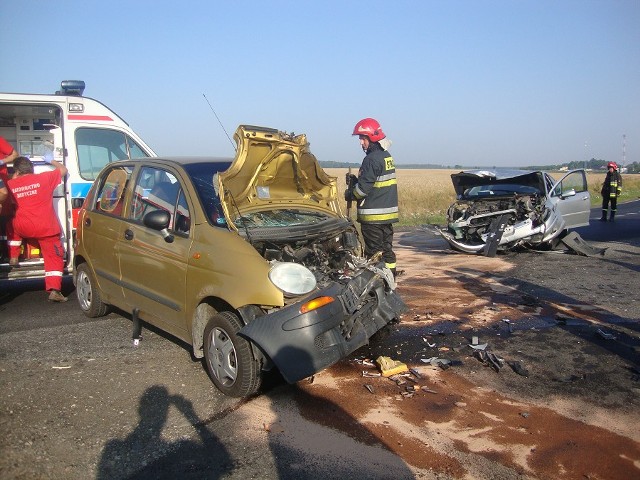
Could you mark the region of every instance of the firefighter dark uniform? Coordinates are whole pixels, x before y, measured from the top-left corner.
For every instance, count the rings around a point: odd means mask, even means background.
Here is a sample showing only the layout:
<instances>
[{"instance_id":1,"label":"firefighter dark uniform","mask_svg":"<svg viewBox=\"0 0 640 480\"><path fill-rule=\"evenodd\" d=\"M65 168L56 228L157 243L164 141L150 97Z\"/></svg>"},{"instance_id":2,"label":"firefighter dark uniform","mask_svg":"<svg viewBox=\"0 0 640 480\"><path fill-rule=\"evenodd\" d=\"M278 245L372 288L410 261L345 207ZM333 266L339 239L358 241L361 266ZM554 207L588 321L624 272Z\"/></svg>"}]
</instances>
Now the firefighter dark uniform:
<instances>
[{"instance_id":1,"label":"firefighter dark uniform","mask_svg":"<svg viewBox=\"0 0 640 480\"><path fill-rule=\"evenodd\" d=\"M605 180L602 186L601 192L603 201L602 206L602 216L599 221L607 221L607 216L609 205L610 203L611 209L609 219L610 222L614 222L617 209L617 198L621 195L622 189L622 179L615 162L609 162L607 166L608 170Z\"/></svg>"},{"instance_id":2,"label":"firefighter dark uniform","mask_svg":"<svg viewBox=\"0 0 640 480\"><path fill-rule=\"evenodd\" d=\"M37 240L43 256L45 272L45 289L50 292L49 300L59 302L67 301L61 293L62 278L64 265L64 248L60 239L61 229L57 216L53 208L52 198L54 190L62 182L62 175L66 173L66 168L55 161L56 170L35 174L30 160L24 157L18 157L14 162L14 177L6 183L16 203L16 212L13 221L14 236L20 240L24 238ZM11 247L10 252L12 258L16 258L19 253L18 249Z\"/></svg>"},{"instance_id":3,"label":"firefighter dark uniform","mask_svg":"<svg viewBox=\"0 0 640 480\"><path fill-rule=\"evenodd\" d=\"M394 162L390 153L383 147L385 136L378 122L370 118L366 118L357 123L352 134L360 136L363 148L367 154L362 162L355 185L346 192L345 196L357 201L357 220L361 225L361 230L365 244L365 256L370 257L377 253L382 251L382 259L395 276L396 272L396 256L393 250L393 224L399 221L397 182Z\"/></svg>"}]
</instances>

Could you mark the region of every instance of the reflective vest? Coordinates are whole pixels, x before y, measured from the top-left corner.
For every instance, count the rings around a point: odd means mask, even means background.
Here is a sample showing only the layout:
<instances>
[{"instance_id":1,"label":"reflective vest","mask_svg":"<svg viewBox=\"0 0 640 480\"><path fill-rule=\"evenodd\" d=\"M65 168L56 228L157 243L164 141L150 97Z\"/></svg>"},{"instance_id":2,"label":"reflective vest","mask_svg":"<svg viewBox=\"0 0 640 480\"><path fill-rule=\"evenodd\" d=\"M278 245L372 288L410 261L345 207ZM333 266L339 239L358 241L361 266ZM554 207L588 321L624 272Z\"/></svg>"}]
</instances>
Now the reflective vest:
<instances>
[{"instance_id":1,"label":"reflective vest","mask_svg":"<svg viewBox=\"0 0 640 480\"><path fill-rule=\"evenodd\" d=\"M396 173L393 158L387 150L377 149L368 153L361 165L358 176L358 181L353 191L353 195L357 201L357 220L361 223L385 224L398 222L398 201Z\"/></svg>"},{"instance_id":2,"label":"reflective vest","mask_svg":"<svg viewBox=\"0 0 640 480\"><path fill-rule=\"evenodd\" d=\"M611 198L615 198L621 194L622 183L621 175L616 171L613 172L608 172L603 185L601 192L603 196L607 196Z\"/></svg>"}]
</instances>

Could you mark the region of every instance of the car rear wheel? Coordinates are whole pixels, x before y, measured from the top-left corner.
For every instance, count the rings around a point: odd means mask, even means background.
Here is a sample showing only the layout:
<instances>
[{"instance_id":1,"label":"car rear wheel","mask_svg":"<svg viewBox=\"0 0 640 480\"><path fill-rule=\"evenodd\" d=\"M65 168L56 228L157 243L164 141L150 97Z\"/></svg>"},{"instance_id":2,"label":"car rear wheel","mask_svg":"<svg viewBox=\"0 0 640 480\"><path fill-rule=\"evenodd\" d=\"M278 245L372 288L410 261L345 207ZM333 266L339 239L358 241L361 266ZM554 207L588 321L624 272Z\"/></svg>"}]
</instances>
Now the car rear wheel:
<instances>
[{"instance_id":1,"label":"car rear wheel","mask_svg":"<svg viewBox=\"0 0 640 480\"><path fill-rule=\"evenodd\" d=\"M230 312L219 312L209 320L204 332L204 356L208 372L212 381L220 391L227 395L235 397L243 397L252 395L259 389L262 379L260 365L254 356L249 342L236 334L243 326L238 316Z\"/></svg>"},{"instance_id":2,"label":"car rear wheel","mask_svg":"<svg viewBox=\"0 0 640 480\"><path fill-rule=\"evenodd\" d=\"M96 282L93 277L87 264L83 263L77 267L76 282L76 292L80 307L85 315L91 318L103 316L109 311L109 305L102 302L101 296Z\"/></svg>"}]
</instances>

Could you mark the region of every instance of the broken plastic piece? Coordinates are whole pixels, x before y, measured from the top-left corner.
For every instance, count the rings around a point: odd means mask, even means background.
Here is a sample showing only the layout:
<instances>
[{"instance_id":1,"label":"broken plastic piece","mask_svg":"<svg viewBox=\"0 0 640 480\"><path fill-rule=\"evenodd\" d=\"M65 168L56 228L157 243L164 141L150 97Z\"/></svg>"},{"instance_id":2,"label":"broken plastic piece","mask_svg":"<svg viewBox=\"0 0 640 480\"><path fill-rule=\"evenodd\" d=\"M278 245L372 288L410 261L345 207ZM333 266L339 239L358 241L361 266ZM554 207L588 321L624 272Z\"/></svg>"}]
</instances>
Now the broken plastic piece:
<instances>
[{"instance_id":1,"label":"broken plastic piece","mask_svg":"<svg viewBox=\"0 0 640 480\"><path fill-rule=\"evenodd\" d=\"M393 381L399 386L406 384L406 382L402 376L397 374L396 375L392 375L388 377L389 379Z\"/></svg>"},{"instance_id":2,"label":"broken plastic piece","mask_svg":"<svg viewBox=\"0 0 640 480\"><path fill-rule=\"evenodd\" d=\"M504 363L502 359L498 357L495 354L487 352L487 358L490 364L498 373L500 369L501 369Z\"/></svg>"},{"instance_id":3,"label":"broken plastic piece","mask_svg":"<svg viewBox=\"0 0 640 480\"><path fill-rule=\"evenodd\" d=\"M383 377L389 377L393 375L409 371L407 365L399 361L391 359L390 357L384 356L379 356L376 360L376 362L379 366Z\"/></svg>"},{"instance_id":4,"label":"broken plastic piece","mask_svg":"<svg viewBox=\"0 0 640 480\"><path fill-rule=\"evenodd\" d=\"M522 376L527 377L528 377L529 373L527 369L518 361L510 361L512 362L508 362L508 364L513 370L513 371Z\"/></svg>"},{"instance_id":5,"label":"broken plastic piece","mask_svg":"<svg viewBox=\"0 0 640 480\"><path fill-rule=\"evenodd\" d=\"M422 376L415 368L410 368L409 370L411 374L412 374L417 378L419 379L423 377Z\"/></svg>"},{"instance_id":6,"label":"broken plastic piece","mask_svg":"<svg viewBox=\"0 0 640 480\"><path fill-rule=\"evenodd\" d=\"M596 248L590 245L582 239L578 233L574 231L572 231L559 240L569 248L579 254L586 256L591 256L604 255L607 249L608 248Z\"/></svg>"},{"instance_id":7,"label":"broken plastic piece","mask_svg":"<svg viewBox=\"0 0 640 480\"><path fill-rule=\"evenodd\" d=\"M374 389L373 389L372 385L368 384L366 384L364 385L367 390L372 394L374 393Z\"/></svg>"},{"instance_id":8,"label":"broken plastic piece","mask_svg":"<svg viewBox=\"0 0 640 480\"><path fill-rule=\"evenodd\" d=\"M488 343L483 343L485 344L475 345L474 344L468 345L475 350L486 350Z\"/></svg>"},{"instance_id":9,"label":"broken plastic piece","mask_svg":"<svg viewBox=\"0 0 640 480\"><path fill-rule=\"evenodd\" d=\"M381 373L375 372L371 372L364 370L362 372L362 376L365 377L381 377Z\"/></svg>"},{"instance_id":10,"label":"broken plastic piece","mask_svg":"<svg viewBox=\"0 0 640 480\"><path fill-rule=\"evenodd\" d=\"M615 340L616 338L616 336L610 333L608 333L602 330L603 329L598 329L597 332L601 337L607 340Z\"/></svg>"}]
</instances>

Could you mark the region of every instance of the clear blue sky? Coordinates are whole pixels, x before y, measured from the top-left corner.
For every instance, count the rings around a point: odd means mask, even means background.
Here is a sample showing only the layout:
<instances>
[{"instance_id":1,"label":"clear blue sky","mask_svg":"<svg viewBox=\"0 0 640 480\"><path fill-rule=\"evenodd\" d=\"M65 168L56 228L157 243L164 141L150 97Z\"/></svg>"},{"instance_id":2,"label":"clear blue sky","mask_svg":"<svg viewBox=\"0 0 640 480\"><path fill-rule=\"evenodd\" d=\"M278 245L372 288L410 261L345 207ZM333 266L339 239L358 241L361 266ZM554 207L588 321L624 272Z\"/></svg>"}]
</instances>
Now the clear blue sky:
<instances>
[{"instance_id":1,"label":"clear blue sky","mask_svg":"<svg viewBox=\"0 0 640 480\"><path fill-rule=\"evenodd\" d=\"M62 79L82 79L88 84L84 94L102 101L123 117L159 154L232 155L233 148L205 100L205 93L230 136L240 123L266 126L308 135L312 150L320 160L360 162L363 155L351 130L360 117L377 117L393 144L390 149L397 163L431 163L447 165L515 166L551 164L594 158L622 161L623 138L626 134L626 162L640 161L640 0L543 0L303 1L154 1L0 0L0 92L54 93Z\"/></svg>"}]
</instances>

